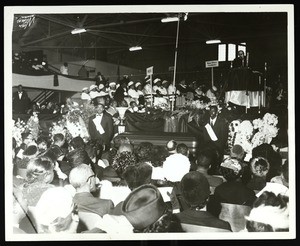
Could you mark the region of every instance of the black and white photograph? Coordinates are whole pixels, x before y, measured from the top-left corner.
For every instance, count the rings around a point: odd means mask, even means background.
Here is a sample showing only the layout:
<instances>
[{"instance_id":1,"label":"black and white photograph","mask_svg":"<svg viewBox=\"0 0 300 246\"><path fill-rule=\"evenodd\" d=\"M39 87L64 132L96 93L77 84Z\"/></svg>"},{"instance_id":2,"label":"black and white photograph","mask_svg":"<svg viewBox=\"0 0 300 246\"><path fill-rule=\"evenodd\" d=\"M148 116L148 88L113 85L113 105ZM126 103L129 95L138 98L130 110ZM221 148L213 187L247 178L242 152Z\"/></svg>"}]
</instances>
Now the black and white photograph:
<instances>
[{"instance_id":1,"label":"black and white photograph","mask_svg":"<svg viewBox=\"0 0 300 246\"><path fill-rule=\"evenodd\" d=\"M295 79L294 8L292 4L212 5L132 5L4 6L4 106L5 237L5 241L127 240L296 239L295 150Z\"/></svg>"}]
</instances>

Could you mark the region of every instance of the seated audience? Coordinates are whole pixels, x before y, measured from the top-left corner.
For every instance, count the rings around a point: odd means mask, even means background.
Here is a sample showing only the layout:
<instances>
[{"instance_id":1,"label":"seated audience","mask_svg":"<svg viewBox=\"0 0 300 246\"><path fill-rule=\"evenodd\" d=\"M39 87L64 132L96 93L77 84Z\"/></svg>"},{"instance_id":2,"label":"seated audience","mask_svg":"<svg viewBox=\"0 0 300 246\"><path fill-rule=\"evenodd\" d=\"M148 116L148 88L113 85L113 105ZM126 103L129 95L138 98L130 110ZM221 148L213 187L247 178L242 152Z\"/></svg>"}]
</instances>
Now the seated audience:
<instances>
[{"instance_id":1,"label":"seated audience","mask_svg":"<svg viewBox=\"0 0 300 246\"><path fill-rule=\"evenodd\" d=\"M261 157L256 157L258 158L253 158L250 160L250 164L251 174L252 172L251 178L247 184L247 187L257 192L263 189L266 185L267 181L266 182L267 176L267 175L270 169L270 165L268 161L265 158Z\"/></svg>"},{"instance_id":2,"label":"seated audience","mask_svg":"<svg viewBox=\"0 0 300 246\"><path fill-rule=\"evenodd\" d=\"M289 174L288 165L288 161L287 159L283 165L282 164L281 170L281 174L278 176L273 177L270 182L277 183L281 184L289 188Z\"/></svg>"},{"instance_id":3,"label":"seated audience","mask_svg":"<svg viewBox=\"0 0 300 246\"><path fill-rule=\"evenodd\" d=\"M186 224L202 226L206 227L213 228L218 232L220 228L226 231L231 231L230 224L215 217L206 210L206 206L210 195L209 184L206 177L202 174L196 171L192 171L184 175L180 183L182 195L187 204L188 204L189 208L175 215L182 224Z\"/></svg>"},{"instance_id":4,"label":"seated audience","mask_svg":"<svg viewBox=\"0 0 300 246\"><path fill-rule=\"evenodd\" d=\"M76 233L78 226L79 222L79 218L75 209L75 206L73 202L73 198L70 192L66 189L62 187L56 187L49 189L43 193L35 208L35 218L38 225L38 233Z\"/></svg>"},{"instance_id":5,"label":"seated audience","mask_svg":"<svg viewBox=\"0 0 300 246\"><path fill-rule=\"evenodd\" d=\"M176 153L177 143L176 141L172 140L171 140L167 142L166 147L169 153L169 154L173 154Z\"/></svg>"},{"instance_id":6,"label":"seated audience","mask_svg":"<svg viewBox=\"0 0 300 246\"><path fill-rule=\"evenodd\" d=\"M251 211L249 215L250 216L246 216L246 230L249 232L276 232L289 231L289 198L285 196L280 195L280 194L276 196L275 194L271 192L266 191L260 195L254 203Z\"/></svg>"},{"instance_id":7,"label":"seated audience","mask_svg":"<svg viewBox=\"0 0 300 246\"><path fill-rule=\"evenodd\" d=\"M221 163L220 170L221 175L227 180L215 188L214 195L211 197L209 205L209 211L215 215L215 216L219 216L221 209L221 203L239 204L240 205L252 206L253 203L256 198L254 191L250 189L241 181L242 167L240 163L237 159L227 158Z\"/></svg>"},{"instance_id":8,"label":"seated audience","mask_svg":"<svg viewBox=\"0 0 300 246\"><path fill-rule=\"evenodd\" d=\"M197 158L196 163L196 171L197 171L203 174L207 179L209 183L211 192L213 194L216 187L223 183L223 179L220 177L215 176L211 175L208 174L208 171L211 166L211 158L204 153L200 153Z\"/></svg>"},{"instance_id":9,"label":"seated audience","mask_svg":"<svg viewBox=\"0 0 300 246\"><path fill-rule=\"evenodd\" d=\"M102 199L93 196L91 192L95 192L97 188L97 184L99 184L99 181L93 171L89 166L85 164L81 164L71 170L69 177L70 184L76 189L76 193L73 199L74 203L78 206L78 211L95 213L101 216L108 213L114 208L114 203L110 200Z\"/></svg>"},{"instance_id":10,"label":"seated audience","mask_svg":"<svg viewBox=\"0 0 300 246\"><path fill-rule=\"evenodd\" d=\"M29 161L27 168L27 178L25 183L24 183L22 192L24 197L27 201L29 206L35 206L44 191L55 186L50 183L53 181L54 173L54 165L53 161L49 158L42 156L36 158Z\"/></svg>"},{"instance_id":11,"label":"seated audience","mask_svg":"<svg viewBox=\"0 0 300 246\"><path fill-rule=\"evenodd\" d=\"M159 191L155 186L146 184L139 187L131 192L125 200L122 206L122 211L125 216L132 225L135 233L148 233L171 232L183 232L179 222L174 215L167 210L167 207Z\"/></svg>"}]
</instances>

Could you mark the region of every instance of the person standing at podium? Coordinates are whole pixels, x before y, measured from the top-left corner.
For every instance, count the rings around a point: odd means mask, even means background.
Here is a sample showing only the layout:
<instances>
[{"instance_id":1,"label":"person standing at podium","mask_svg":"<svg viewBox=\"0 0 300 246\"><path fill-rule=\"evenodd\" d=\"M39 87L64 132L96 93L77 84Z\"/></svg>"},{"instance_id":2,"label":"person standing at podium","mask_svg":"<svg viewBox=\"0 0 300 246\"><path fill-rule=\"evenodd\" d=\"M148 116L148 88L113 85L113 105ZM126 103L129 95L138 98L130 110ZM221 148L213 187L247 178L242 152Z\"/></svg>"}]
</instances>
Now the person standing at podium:
<instances>
[{"instance_id":1,"label":"person standing at podium","mask_svg":"<svg viewBox=\"0 0 300 246\"><path fill-rule=\"evenodd\" d=\"M232 67L234 68L245 67L247 66L246 62L246 58L244 52L245 51L239 50L238 52L238 56L233 60Z\"/></svg>"}]
</instances>

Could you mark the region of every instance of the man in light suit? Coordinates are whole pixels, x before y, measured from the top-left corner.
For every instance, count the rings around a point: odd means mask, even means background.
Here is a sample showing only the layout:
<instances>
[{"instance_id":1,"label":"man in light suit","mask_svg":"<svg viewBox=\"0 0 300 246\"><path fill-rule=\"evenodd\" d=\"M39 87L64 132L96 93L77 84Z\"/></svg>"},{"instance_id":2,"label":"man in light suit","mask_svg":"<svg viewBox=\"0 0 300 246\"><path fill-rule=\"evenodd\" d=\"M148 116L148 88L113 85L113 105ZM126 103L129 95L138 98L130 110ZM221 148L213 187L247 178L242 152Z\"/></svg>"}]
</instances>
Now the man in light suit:
<instances>
[{"instance_id":1,"label":"man in light suit","mask_svg":"<svg viewBox=\"0 0 300 246\"><path fill-rule=\"evenodd\" d=\"M89 120L89 133L91 137L92 140L96 140L100 142L103 146L104 151L109 149L111 140L112 140L114 131L113 130L113 120L111 115L105 111L105 108L103 104L97 104L96 106L95 104L96 114L90 117Z\"/></svg>"}]
</instances>

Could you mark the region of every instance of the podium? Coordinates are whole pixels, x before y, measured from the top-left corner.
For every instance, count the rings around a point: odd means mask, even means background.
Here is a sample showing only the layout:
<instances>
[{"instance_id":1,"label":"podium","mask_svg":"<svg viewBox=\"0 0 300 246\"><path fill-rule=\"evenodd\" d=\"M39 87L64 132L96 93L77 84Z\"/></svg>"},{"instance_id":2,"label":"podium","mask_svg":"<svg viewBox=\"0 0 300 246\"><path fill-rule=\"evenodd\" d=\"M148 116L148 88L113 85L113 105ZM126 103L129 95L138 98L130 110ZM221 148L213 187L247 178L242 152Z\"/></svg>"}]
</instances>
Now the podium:
<instances>
[{"instance_id":1,"label":"podium","mask_svg":"<svg viewBox=\"0 0 300 246\"><path fill-rule=\"evenodd\" d=\"M253 70L247 67L241 67L237 68L234 68L229 71L228 78L228 84L227 89L225 93L225 101L226 103L230 102L240 106L244 106L247 108L254 107L258 107L265 106L264 100L265 102L264 87L261 78L261 73L257 71L253 71Z\"/></svg>"}]
</instances>

